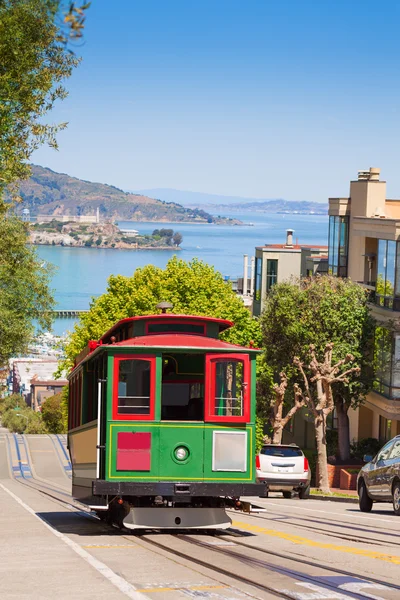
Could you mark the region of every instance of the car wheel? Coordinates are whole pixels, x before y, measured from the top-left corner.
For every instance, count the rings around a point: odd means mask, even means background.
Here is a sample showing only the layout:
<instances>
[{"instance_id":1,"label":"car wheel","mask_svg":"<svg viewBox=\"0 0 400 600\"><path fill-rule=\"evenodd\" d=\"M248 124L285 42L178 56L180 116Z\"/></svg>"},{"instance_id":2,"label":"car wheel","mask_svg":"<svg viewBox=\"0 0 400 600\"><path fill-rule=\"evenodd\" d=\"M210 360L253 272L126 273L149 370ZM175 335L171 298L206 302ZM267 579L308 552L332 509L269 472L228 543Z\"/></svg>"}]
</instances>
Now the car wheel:
<instances>
[{"instance_id":1,"label":"car wheel","mask_svg":"<svg viewBox=\"0 0 400 600\"><path fill-rule=\"evenodd\" d=\"M364 482L362 481L360 485L358 493L359 493L359 507L362 512L370 512L372 508L373 503L372 499L368 496L368 493Z\"/></svg>"},{"instance_id":2,"label":"car wheel","mask_svg":"<svg viewBox=\"0 0 400 600\"><path fill-rule=\"evenodd\" d=\"M309 498L310 492L310 484L309 484L305 487L300 489L299 492L299 498L301 499L305 499Z\"/></svg>"},{"instance_id":3,"label":"car wheel","mask_svg":"<svg viewBox=\"0 0 400 600\"><path fill-rule=\"evenodd\" d=\"M292 497L292 492L290 491L283 491L282 494L283 492L283 497L287 499L291 499Z\"/></svg>"},{"instance_id":4,"label":"car wheel","mask_svg":"<svg viewBox=\"0 0 400 600\"><path fill-rule=\"evenodd\" d=\"M396 482L393 488L393 505L394 513L398 516L400 516L400 482Z\"/></svg>"}]
</instances>

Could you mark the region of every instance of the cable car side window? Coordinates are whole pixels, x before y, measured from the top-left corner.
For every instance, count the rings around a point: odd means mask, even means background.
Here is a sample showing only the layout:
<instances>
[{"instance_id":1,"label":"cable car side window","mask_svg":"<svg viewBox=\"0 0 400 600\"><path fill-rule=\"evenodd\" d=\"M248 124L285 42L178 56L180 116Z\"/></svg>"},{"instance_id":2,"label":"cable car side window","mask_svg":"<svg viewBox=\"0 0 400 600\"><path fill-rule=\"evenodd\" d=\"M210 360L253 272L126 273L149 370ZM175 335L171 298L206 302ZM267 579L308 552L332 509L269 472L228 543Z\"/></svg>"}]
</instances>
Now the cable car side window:
<instances>
[{"instance_id":1,"label":"cable car side window","mask_svg":"<svg viewBox=\"0 0 400 600\"><path fill-rule=\"evenodd\" d=\"M209 421L236 421L245 422L249 421L250 411L249 403L250 391L249 387L250 381L249 357L245 355L220 355L215 357L207 356L207 388L208 392L206 406L207 413L205 418Z\"/></svg>"},{"instance_id":2,"label":"cable car side window","mask_svg":"<svg viewBox=\"0 0 400 600\"><path fill-rule=\"evenodd\" d=\"M155 373L155 357L145 356L142 355L138 356L125 356L115 357L114 380L113 419L146 420L154 420L155 385L154 381Z\"/></svg>"}]
</instances>

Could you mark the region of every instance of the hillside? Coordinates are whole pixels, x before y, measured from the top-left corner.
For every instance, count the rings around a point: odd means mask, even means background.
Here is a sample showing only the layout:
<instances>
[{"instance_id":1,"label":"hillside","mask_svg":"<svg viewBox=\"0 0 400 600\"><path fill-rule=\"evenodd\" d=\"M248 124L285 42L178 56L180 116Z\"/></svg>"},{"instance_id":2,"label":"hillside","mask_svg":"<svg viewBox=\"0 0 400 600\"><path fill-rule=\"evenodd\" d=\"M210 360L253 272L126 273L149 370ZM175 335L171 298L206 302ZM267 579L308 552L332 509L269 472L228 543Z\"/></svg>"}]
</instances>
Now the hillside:
<instances>
[{"instance_id":1,"label":"hillside","mask_svg":"<svg viewBox=\"0 0 400 600\"><path fill-rule=\"evenodd\" d=\"M167 202L137 194L127 193L113 186L81 180L65 174L57 173L47 168L33 165L31 178L20 185L20 195L23 200L22 208L29 208L32 216L45 215L94 215L98 207L101 219L114 219L136 221L175 222L203 222L227 224L241 224L238 220L216 218L204 211L198 209L186 208L174 202Z\"/></svg>"}]
</instances>

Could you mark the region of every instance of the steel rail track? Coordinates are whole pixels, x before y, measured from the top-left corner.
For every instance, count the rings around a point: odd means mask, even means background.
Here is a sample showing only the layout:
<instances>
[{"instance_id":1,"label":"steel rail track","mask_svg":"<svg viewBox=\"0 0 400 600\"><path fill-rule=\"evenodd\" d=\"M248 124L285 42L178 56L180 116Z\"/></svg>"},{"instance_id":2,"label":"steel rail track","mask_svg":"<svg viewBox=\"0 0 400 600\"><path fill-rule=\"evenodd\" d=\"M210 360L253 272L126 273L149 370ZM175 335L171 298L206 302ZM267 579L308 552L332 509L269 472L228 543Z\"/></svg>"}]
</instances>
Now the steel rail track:
<instances>
[{"instance_id":1,"label":"steel rail track","mask_svg":"<svg viewBox=\"0 0 400 600\"><path fill-rule=\"evenodd\" d=\"M363 575L358 575L348 571L334 567L324 565L323 567L316 562L304 559L296 555L296 557L292 557L286 554L279 553L265 548L261 548L244 542L237 541L236 535L222 533L220 537L222 539L231 537L235 537L235 543L240 546L244 546L253 550L257 550L263 553L280 558L313 567L319 567L331 573L337 574L360 579L372 583L380 584L400 592L400 586L398 585L387 582L370 577L365 578Z\"/></svg>"},{"instance_id":2,"label":"steel rail track","mask_svg":"<svg viewBox=\"0 0 400 600\"><path fill-rule=\"evenodd\" d=\"M198 546L213 552L223 554L239 562L246 562L249 566L262 567L283 574L291 579L306 581L340 593L351 598L363 600L369 599L371 596L345 590L341 590L337 586L321 581L321 577L312 576L277 565L242 555L226 548L216 547L191 537L187 534L176 533L178 538L190 544ZM222 575L278 597L293 600L294 595L285 593L263 583L258 583L253 580L234 572L194 557L187 553L176 550L149 538L144 535L140 535L140 540L151 546L167 552ZM31 476L28 480L22 476L14 479L20 484L36 491L52 499L65 506L73 513L73 509L79 510L76 516L100 523L106 528L113 528L118 530L123 537L132 543L132 536L126 536L124 531L105 523L85 509L85 505L78 505L73 498L60 490L38 481ZM235 538L235 544L241 547L289 561L321 569L330 573L339 574L358 579L364 582L379 584L393 590L400 591L400 586L370 577L366 578L344 570L327 566L322 566L315 562L272 551L242 542L237 540L237 533L233 530L230 535L223 531L217 537L224 539ZM67 501L58 495L65 496L72 499Z\"/></svg>"},{"instance_id":3,"label":"steel rail track","mask_svg":"<svg viewBox=\"0 0 400 600\"><path fill-rule=\"evenodd\" d=\"M326 530L316 527L301 524L296 521L311 523L321 523L331 527L335 527L352 531L359 531L376 535L380 535L388 537L399 538L400 532L377 531L373 529L369 529L358 526L353 526L345 524L341 524L337 521L325 518L323 518L323 522L318 521L315 519L293 516L277 513L272 513L282 518L282 523L305 529L310 529L322 533L326 533ZM382 539L359 536L345 537L344 533L328 531L330 536L357 542L372 544L384 545L386 543L399 548L400 543L388 540L387 542ZM258 514L250 513L248 516L271 522L281 521L281 519L279 519L263 516Z\"/></svg>"},{"instance_id":4,"label":"steel rail track","mask_svg":"<svg viewBox=\"0 0 400 600\"><path fill-rule=\"evenodd\" d=\"M261 560L240 555L235 551L224 548L212 546L200 540L197 540L187 535L177 535L181 539L185 539L188 543L205 548L224 555L230 558L234 558L240 562L244 561L251 566L267 568L273 571L281 573L293 579L301 580L318 585L327 589L333 590L351 598L358 598L360 599L371 598L371 594L365 594L346 590L342 590L333 584L325 581L321 581L322 576L314 576L304 573L300 573L291 569ZM301 562L308 565L316 567L324 571L343 574L367 583L377 583L393 590L400 591L400 586L373 579L355 575L355 574L332 568L309 561L303 561L296 558L262 549L242 543L237 545L257 551L295 562Z\"/></svg>"}]
</instances>

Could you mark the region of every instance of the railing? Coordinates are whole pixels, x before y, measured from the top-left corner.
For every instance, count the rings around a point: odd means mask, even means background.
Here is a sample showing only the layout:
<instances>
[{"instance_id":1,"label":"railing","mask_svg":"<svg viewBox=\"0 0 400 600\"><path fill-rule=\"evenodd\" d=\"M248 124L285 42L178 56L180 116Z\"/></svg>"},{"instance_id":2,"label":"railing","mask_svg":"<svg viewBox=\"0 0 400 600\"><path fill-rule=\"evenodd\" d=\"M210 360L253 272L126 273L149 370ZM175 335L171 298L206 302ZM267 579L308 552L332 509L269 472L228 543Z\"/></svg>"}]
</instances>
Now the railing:
<instances>
[{"instance_id":1,"label":"railing","mask_svg":"<svg viewBox=\"0 0 400 600\"><path fill-rule=\"evenodd\" d=\"M368 294L368 301L370 303L388 310L396 311L400 311L400 297L397 297L390 295L381 294L376 292L375 282L363 282L359 281L358 283L367 290Z\"/></svg>"}]
</instances>

